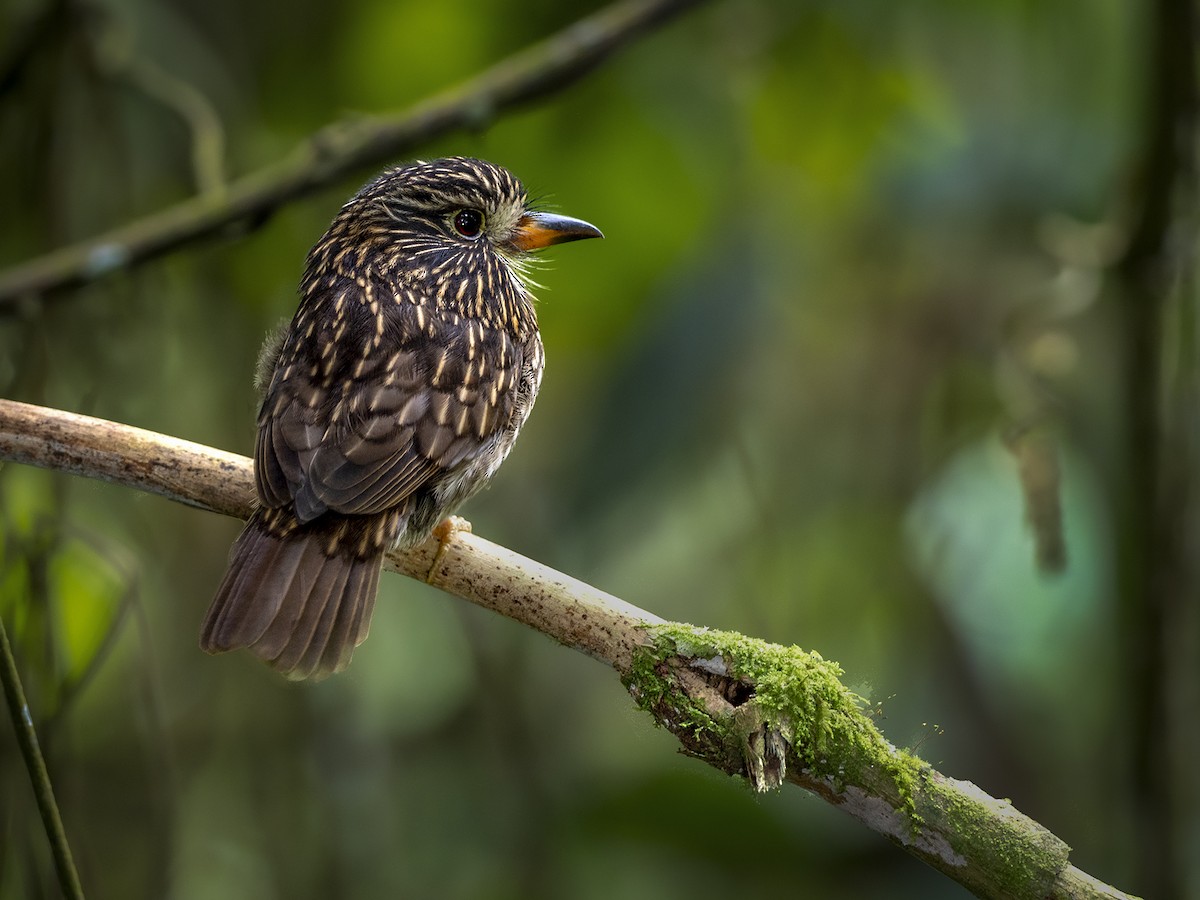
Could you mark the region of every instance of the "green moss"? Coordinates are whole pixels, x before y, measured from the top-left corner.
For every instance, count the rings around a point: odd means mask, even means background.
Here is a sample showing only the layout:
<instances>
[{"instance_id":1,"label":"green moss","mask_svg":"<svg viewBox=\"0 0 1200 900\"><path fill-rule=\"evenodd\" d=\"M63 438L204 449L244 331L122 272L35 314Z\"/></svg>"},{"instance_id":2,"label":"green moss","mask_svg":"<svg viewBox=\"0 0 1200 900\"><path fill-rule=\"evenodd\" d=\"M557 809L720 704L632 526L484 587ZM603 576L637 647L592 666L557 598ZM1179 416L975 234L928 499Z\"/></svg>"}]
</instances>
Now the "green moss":
<instances>
[{"instance_id":1,"label":"green moss","mask_svg":"<svg viewBox=\"0 0 1200 900\"><path fill-rule=\"evenodd\" d=\"M640 705L678 736L687 750L728 771L745 775L745 755L750 733L764 725L779 732L790 747L788 763L836 786L875 784L874 773L883 773L893 782L895 795L915 826L920 824L912 798L924 763L891 747L864 712L865 701L841 684L842 668L836 663L794 646L785 647L733 633L671 623L646 629L652 641L637 655L625 682ZM694 666L695 661L715 661L718 656L732 680L734 712L727 715L686 694L677 676L681 669L704 670L715 666Z\"/></svg>"},{"instance_id":2,"label":"green moss","mask_svg":"<svg viewBox=\"0 0 1200 900\"><path fill-rule=\"evenodd\" d=\"M944 829L955 852L973 861L975 869L999 881L996 885L1004 896L1048 896L1060 871L1069 864L1069 847L1045 828L1014 809L1010 801L992 798L970 784L927 778L922 783L922 802L930 807L931 814L945 824Z\"/></svg>"},{"instance_id":3,"label":"green moss","mask_svg":"<svg viewBox=\"0 0 1200 900\"><path fill-rule=\"evenodd\" d=\"M983 896L1046 897L1067 861L1069 848L1053 835L1012 808L1010 802L993 799L970 784L941 778L916 756L891 747L867 714L865 701L841 684L842 668L818 654L729 633L673 623L647 628L648 642L637 654L625 681L636 700L679 738L687 751L732 774L749 775L757 763L760 775L781 735L788 767L805 772L804 784L821 793L832 790L835 802L857 796L880 800L906 818L876 820L875 827Z\"/></svg>"}]
</instances>

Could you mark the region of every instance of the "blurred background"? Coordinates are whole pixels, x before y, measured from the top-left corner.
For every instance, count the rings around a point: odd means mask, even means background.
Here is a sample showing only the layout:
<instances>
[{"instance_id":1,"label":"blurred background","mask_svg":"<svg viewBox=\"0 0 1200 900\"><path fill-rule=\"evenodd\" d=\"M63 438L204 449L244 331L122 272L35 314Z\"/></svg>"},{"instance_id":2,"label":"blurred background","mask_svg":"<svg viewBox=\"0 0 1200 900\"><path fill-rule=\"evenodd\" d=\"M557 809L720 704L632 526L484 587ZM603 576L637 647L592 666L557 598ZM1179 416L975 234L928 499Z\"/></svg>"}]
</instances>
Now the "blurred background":
<instances>
[{"instance_id":1,"label":"blurred background","mask_svg":"<svg viewBox=\"0 0 1200 900\"><path fill-rule=\"evenodd\" d=\"M1151 897L1200 897L1197 734L1200 688L1187 406L1193 361L1190 152L1161 155L1172 115L1187 125L1191 75L1163 48L1189 15L1185 3L1088 0L929 2L720 0L646 36L580 83L517 113L419 148L420 157L469 153L509 166L549 207L595 222L607 240L550 250L539 314L549 362L537 409L493 487L463 509L478 533L664 616L800 645L840 662L891 740L1035 817L1073 847L1072 862L1100 879ZM601 665L507 620L394 575L384 579L371 636L347 674L314 686L287 684L245 653L210 659L196 648L198 628L239 523L111 485L5 464L0 470L0 599L87 893L94 898L712 898L797 892L816 897L957 898L966 892L823 802L790 788L764 797L678 753ZM88 236L275 161L326 122L395 110L468 77L600 4L279 0L3 0L0 12L0 269ZM255 357L265 332L293 312L305 253L372 168L254 223L80 288L6 305L0 315L0 395L108 418L242 453L253 448ZM0 897L56 897L58 888L8 719L0 725Z\"/></svg>"}]
</instances>

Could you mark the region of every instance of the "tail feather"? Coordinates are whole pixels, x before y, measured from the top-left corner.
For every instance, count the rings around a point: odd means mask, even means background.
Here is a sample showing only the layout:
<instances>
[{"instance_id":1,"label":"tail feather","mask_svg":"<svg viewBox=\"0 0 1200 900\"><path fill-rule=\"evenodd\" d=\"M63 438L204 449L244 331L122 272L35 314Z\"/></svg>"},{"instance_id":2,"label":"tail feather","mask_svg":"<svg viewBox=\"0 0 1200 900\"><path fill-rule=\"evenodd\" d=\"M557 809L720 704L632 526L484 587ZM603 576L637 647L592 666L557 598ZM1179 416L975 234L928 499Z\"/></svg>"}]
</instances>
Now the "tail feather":
<instances>
[{"instance_id":1,"label":"tail feather","mask_svg":"<svg viewBox=\"0 0 1200 900\"><path fill-rule=\"evenodd\" d=\"M348 554L325 555L323 536L313 530L297 532L283 539L271 534L258 516L253 517L234 544L229 567L204 620L199 644L206 652L215 653L247 647L275 669L291 679L318 678L343 670L349 663L355 647L366 637L379 579L382 557L359 558Z\"/></svg>"},{"instance_id":2,"label":"tail feather","mask_svg":"<svg viewBox=\"0 0 1200 900\"><path fill-rule=\"evenodd\" d=\"M252 645L260 638L278 614L284 597L278 592L267 593L260 590L263 575L273 570L282 547L280 542L259 540L253 519L238 537L230 551L229 565L202 624L201 648L211 653ZM236 601L238 597L257 597L257 602Z\"/></svg>"},{"instance_id":3,"label":"tail feather","mask_svg":"<svg viewBox=\"0 0 1200 900\"><path fill-rule=\"evenodd\" d=\"M326 648L329 629L328 623L334 619L343 603L341 597L346 596L345 606L354 603L356 599L347 593L347 581L351 571L349 566L326 566L320 570L298 621L292 626L290 631L279 635L287 641L274 658L273 664L277 669L291 673L299 677L316 668Z\"/></svg>"},{"instance_id":4,"label":"tail feather","mask_svg":"<svg viewBox=\"0 0 1200 900\"><path fill-rule=\"evenodd\" d=\"M260 569L261 580L254 589L260 597L280 597L282 602L261 635L249 644L256 653L282 671L290 668L284 658L287 648L295 641L304 640L304 631L313 629L308 621L313 615L319 616L326 604L338 602L338 596L330 596L339 575L344 579L345 566L340 556L328 557L322 552L319 541L311 538L280 539L269 535L268 540L277 542L284 547L269 569Z\"/></svg>"},{"instance_id":5,"label":"tail feather","mask_svg":"<svg viewBox=\"0 0 1200 900\"><path fill-rule=\"evenodd\" d=\"M248 524L231 550L229 569L218 590L205 621L202 642L210 652L254 645L263 637L279 614L285 598L285 592L277 585L269 583L284 562L281 558L288 548L283 541L259 540ZM231 603L235 597L247 599Z\"/></svg>"},{"instance_id":6,"label":"tail feather","mask_svg":"<svg viewBox=\"0 0 1200 900\"><path fill-rule=\"evenodd\" d=\"M328 664L337 672L349 665L353 649L366 638L378 588L380 565L370 567L360 567L349 572L343 596L350 602L344 601L333 610L327 607L307 648L298 665L298 670L313 670L323 656L328 657Z\"/></svg>"}]
</instances>

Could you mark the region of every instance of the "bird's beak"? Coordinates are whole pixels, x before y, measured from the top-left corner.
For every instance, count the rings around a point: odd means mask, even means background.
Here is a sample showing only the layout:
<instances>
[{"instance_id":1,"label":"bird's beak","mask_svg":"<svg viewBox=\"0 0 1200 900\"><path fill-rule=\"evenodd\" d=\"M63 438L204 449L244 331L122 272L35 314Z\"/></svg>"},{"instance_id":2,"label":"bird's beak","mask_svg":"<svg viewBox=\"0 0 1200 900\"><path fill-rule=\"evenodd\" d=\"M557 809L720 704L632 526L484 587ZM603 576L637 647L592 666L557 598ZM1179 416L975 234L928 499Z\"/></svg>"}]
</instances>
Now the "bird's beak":
<instances>
[{"instance_id":1,"label":"bird's beak","mask_svg":"<svg viewBox=\"0 0 1200 900\"><path fill-rule=\"evenodd\" d=\"M511 243L514 248L521 251L537 250L555 244L590 238L602 238L603 234L596 227L585 221L569 217L542 212L526 212L518 221Z\"/></svg>"}]
</instances>

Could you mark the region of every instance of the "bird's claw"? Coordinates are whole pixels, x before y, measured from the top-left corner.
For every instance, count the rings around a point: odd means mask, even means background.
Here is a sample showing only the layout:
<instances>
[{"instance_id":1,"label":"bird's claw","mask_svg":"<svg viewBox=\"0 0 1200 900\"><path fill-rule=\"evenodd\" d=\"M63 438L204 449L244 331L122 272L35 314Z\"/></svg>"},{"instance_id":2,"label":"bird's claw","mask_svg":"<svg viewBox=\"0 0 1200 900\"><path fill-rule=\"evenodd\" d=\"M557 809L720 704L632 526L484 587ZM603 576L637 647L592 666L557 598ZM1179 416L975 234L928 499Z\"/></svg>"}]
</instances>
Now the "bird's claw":
<instances>
[{"instance_id":1,"label":"bird's claw","mask_svg":"<svg viewBox=\"0 0 1200 900\"><path fill-rule=\"evenodd\" d=\"M456 533L472 533L472 527L471 522L460 516L453 515L446 518L433 529L432 533L443 545L453 538Z\"/></svg>"},{"instance_id":2,"label":"bird's claw","mask_svg":"<svg viewBox=\"0 0 1200 900\"><path fill-rule=\"evenodd\" d=\"M446 518L433 529L432 536L438 540L438 547L425 579L427 583L432 583L434 573L438 571L441 565L449 544L458 533L472 533L471 523L463 517L453 515Z\"/></svg>"}]
</instances>

